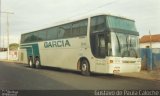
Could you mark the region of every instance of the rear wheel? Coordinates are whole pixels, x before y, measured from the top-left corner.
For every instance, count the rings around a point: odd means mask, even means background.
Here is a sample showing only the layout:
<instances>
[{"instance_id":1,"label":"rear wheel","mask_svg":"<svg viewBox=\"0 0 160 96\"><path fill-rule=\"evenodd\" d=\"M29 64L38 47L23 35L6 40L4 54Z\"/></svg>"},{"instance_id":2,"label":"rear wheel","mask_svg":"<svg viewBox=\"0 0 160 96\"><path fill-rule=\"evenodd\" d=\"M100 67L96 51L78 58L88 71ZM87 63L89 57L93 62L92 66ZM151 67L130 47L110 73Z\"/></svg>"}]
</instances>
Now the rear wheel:
<instances>
[{"instance_id":1,"label":"rear wheel","mask_svg":"<svg viewBox=\"0 0 160 96\"><path fill-rule=\"evenodd\" d=\"M81 74L87 76L91 75L90 74L90 69L88 61L85 59L83 59L81 63Z\"/></svg>"},{"instance_id":2,"label":"rear wheel","mask_svg":"<svg viewBox=\"0 0 160 96\"><path fill-rule=\"evenodd\" d=\"M35 67L38 69L42 68L41 67L39 58L35 58Z\"/></svg>"},{"instance_id":3,"label":"rear wheel","mask_svg":"<svg viewBox=\"0 0 160 96\"><path fill-rule=\"evenodd\" d=\"M29 65L29 67L33 68L34 66L32 57L29 57L28 63Z\"/></svg>"}]
</instances>

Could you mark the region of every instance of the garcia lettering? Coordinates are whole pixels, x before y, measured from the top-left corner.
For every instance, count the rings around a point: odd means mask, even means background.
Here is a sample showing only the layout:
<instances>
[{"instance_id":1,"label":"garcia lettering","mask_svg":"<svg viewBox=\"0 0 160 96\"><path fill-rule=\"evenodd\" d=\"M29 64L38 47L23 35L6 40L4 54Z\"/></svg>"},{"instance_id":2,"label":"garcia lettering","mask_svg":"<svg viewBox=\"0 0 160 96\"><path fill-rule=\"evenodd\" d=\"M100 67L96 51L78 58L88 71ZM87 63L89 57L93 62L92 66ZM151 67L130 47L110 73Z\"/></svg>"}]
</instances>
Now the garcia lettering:
<instances>
[{"instance_id":1,"label":"garcia lettering","mask_svg":"<svg viewBox=\"0 0 160 96\"><path fill-rule=\"evenodd\" d=\"M71 46L68 40L57 40L55 41L48 41L44 42L44 47L47 48L61 47L67 47Z\"/></svg>"}]
</instances>

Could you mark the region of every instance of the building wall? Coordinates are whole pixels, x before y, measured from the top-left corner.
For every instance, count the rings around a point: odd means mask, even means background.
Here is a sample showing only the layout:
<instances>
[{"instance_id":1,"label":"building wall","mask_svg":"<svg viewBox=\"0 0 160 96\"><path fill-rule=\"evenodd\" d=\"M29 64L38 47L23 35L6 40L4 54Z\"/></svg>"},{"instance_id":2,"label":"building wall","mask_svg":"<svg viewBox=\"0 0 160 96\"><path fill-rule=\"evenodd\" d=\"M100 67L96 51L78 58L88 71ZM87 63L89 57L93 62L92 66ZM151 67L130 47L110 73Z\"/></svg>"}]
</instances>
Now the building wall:
<instances>
[{"instance_id":1,"label":"building wall","mask_svg":"<svg viewBox=\"0 0 160 96\"><path fill-rule=\"evenodd\" d=\"M152 48L160 48L160 42L152 42ZM146 48L146 46L150 46L150 43L140 43L140 48Z\"/></svg>"},{"instance_id":2,"label":"building wall","mask_svg":"<svg viewBox=\"0 0 160 96\"><path fill-rule=\"evenodd\" d=\"M12 60L18 60L18 51L10 51L9 55L9 59Z\"/></svg>"},{"instance_id":3,"label":"building wall","mask_svg":"<svg viewBox=\"0 0 160 96\"><path fill-rule=\"evenodd\" d=\"M18 60L18 51L10 51L9 54L9 60ZM8 51L2 51L4 52L0 52L0 60L7 60L8 58Z\"/></svg>"},{"instance_id":4,"label":"building wall","mask_svg":"<svg viewBox=\"0 0 160 96\"><path fill-rule=\"evenodd\" d=\"M7 59L7 51L2 51L4 52L0 52L0 60L1 60Z\"/></svg>"}]
</instances>

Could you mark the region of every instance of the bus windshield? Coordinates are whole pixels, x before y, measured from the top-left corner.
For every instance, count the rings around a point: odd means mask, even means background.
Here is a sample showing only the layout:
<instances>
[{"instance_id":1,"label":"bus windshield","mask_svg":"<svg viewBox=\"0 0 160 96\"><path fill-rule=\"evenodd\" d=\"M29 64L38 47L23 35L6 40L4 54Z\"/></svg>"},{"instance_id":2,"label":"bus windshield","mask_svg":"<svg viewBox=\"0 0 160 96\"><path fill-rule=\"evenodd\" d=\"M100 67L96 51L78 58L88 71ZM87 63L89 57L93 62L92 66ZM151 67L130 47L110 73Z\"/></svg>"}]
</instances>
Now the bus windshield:
<instances>
[{"instance_id":1,"label":"bus windshield","mask_svg":"<svg viewBox=\"0 0 160 96\"><path fill-rule=\"evenodd\" d=\"M136 29L135 22L132 20L127 19L119 17L113 16L107 16L106 21L107 19L106 23L107 21L107 26L109 30L111 33L111 47L112 45L111 50L113 51L109 52L113 55L111 56L120 57L137 57L135 58L139 57L139 51L138 53L139 47L139 42L138 33Z\"/></svg>"},{"instance_id":2,"label":"bus windshield","mask_svg":"<svg viewBox=\"0 0 160 96\"><path fill-rule=\"evenodd\" d=\"M139 43L138 45L139 40L138 36L127 34L115 32L111 32L111 35L112 39L111 37L112 49L112 55L118 57L137 57L135 58L139 57L139 51L138 53L139 49Z\"/></svg>"},{"instance_id":3,"label":"bus windshield","mask_svg":"<svg viewBox=\"0 0 160 96\"><path fill-rule=\"evenodd\" d=\"M132 20L122 18L113 16L107 16L107 17L106 21L107 19L109 29L118 30L124 30L137 32L135 25L135 22Z\"/></svg>"}]
</instances>

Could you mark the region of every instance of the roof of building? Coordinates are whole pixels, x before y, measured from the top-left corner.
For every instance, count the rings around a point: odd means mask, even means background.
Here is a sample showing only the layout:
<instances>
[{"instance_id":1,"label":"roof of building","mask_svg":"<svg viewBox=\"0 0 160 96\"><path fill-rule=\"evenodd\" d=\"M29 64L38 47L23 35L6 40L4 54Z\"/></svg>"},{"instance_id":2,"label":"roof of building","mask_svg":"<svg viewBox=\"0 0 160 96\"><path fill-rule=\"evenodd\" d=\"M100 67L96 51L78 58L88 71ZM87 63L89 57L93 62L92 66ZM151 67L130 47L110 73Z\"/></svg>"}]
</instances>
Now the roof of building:
<instances>
[{"instance_id":1,"label":"roof of building","mask_svg":"<svg viewBox=\"0 0 160 96\"><path fill-rule=\"evenodd\" d=\"M155 34L157 35L150 35L152 36L148 35L144 35L142 38L141 36L140 43L142 43L155 42L160 42L160 34Z\"/></svg>"}]
</instances>

